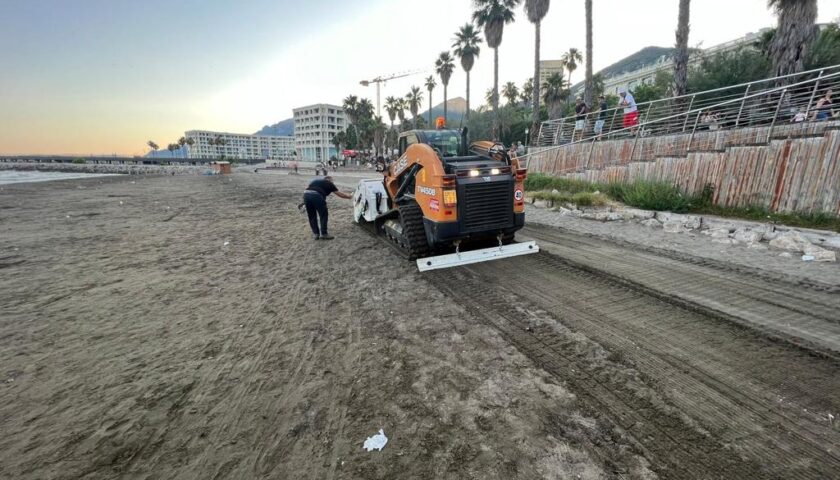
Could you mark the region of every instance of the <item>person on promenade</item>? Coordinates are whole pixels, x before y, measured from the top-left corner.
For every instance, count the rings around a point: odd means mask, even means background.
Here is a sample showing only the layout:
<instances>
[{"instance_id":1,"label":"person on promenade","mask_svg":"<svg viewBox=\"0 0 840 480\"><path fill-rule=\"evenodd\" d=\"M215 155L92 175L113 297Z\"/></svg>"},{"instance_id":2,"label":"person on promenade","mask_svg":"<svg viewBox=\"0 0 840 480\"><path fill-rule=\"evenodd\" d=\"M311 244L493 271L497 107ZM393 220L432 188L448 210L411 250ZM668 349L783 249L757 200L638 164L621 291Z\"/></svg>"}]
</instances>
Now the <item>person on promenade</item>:
<instances>
[{"instance_id":1,"label":"person on promenade","mask_svg":"<svg viewBox=\"0 0 840 480\"><path fill-rule=\"evenodd\" d=\"M608 104L604 95L599 95L599 103L598 116L594 126L594 132L596 136L602 135L608 108L609 110Z\"/></svg>"},{"instance_id":2,"label":"person on promenade","mask_svg":"<svg viewBox=\"0 0 840 480\"><path fill-rule=\"evenodd\" d=\"M327 176L321 179L316 179L310 182L303 195L303 199L314 240L330 240L335 237L328 235L328 210L326 199L331 193L335 193L339 198L347 199L351 199L352 195L338 190L331 176Z\"/></svg>"},{"instance_id":3,"label":"person on promenade","mask_svg":"<svg viewBox=\"0 0 840 480\"><path fill-rule=\"evenodd\" d=\"M623 87L619 89L619 94L621 98L619 104L623 109L624 116L623 117L623 128L631 128L631 132L635 132L635 128L638 124L638 109L633 96L626 88Z\"/></svg>"},{"instance_id":4,"label":"person on promenade","mask_svg":"<svg viewBox=\"0 0 840 480\"><path fill-rule=\"evenodd\" d=\"M573 136L572 141L575 141L575 137L578 137L578 141L582 139L586 124L586 118L588 110L587 106L581 97L578 97L576 100L575 110L576 118L574 132Z\"/></svg>"},{"instance_id":5,"label":"person on promenade","mask_svg":"<svg viewBox=\"0 0 840 480\"><path fill-rule=\"evenodd\" d=\"M813 116L813 120L821 121L825 121L832 117L832 90L828 89L824 96L819 99L815 107L815 112Z\"/></svg>"}]
</instances>

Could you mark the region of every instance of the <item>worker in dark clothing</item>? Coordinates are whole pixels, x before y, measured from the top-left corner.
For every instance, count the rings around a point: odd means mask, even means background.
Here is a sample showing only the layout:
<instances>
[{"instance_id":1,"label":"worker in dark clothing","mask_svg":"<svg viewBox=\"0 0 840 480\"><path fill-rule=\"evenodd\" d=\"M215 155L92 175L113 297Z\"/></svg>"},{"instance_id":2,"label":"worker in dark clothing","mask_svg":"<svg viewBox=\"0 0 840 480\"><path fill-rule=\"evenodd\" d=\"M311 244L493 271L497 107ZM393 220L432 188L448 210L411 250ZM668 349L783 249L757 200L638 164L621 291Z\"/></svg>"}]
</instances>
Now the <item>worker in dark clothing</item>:
<instances>
[{"instance_id":1,"label":"worker in dark clothing","mask_svg":"<svg viewBox=\"0 0 840 480\"><path fill-rule=\"evenodd\" d=\"M328 235L328 211L326 199L331 193L335 193L339 197L345 199L351 199L352 195L339 191L330 176L327 176L322 179L315 179L308 186L304 193L303 198L313 236L315 240L330 240L335 237Z\"/></svg>"}]
</instances>

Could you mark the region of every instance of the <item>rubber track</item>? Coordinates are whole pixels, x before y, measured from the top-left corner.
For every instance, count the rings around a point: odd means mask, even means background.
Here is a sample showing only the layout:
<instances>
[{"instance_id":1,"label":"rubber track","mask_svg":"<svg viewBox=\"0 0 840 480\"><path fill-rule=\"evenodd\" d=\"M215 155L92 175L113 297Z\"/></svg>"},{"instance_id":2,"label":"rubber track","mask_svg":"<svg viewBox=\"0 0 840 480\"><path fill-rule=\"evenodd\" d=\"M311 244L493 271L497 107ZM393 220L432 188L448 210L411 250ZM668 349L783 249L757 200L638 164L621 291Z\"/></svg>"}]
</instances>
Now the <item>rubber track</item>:
<instances>
[{"instance_id":1,"label":"rubber track","mask_svg":"<svg viewBox=\"0 0 840 480\"><path fill-rule=\"evenodd\" d=\"M408 245L408 259L412 261L428 256L430 251L425 232L422 209L415 203L411 203L399 207L400 220L403 228L403 235L407 241Z\"/></svg>"}]
</instances>

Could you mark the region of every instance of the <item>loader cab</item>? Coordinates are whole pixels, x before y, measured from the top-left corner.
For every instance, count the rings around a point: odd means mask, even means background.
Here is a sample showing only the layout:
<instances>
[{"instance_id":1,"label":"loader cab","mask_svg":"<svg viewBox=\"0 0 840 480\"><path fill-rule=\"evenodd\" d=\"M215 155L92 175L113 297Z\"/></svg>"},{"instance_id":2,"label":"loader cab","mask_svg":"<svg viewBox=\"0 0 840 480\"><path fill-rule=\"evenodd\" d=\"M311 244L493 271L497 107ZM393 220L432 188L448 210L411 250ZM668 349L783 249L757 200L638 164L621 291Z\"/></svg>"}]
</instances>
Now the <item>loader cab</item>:
<instances>
[{"instance_id":1,"label":"loader cab","mask_svg":"<svg viewBox=\"0 0 840 480\"><path fill-rule=\"evenodd\" d=\"M399 141L399 155L402 156L410 145L417 143L421 143L429 145L437 152L439 157L444 161L448 158L462 156L466 154L465 131L463 133L452 129L444 129L442 130L412 130L401 134Z\"/></svg>"}]
</instances>

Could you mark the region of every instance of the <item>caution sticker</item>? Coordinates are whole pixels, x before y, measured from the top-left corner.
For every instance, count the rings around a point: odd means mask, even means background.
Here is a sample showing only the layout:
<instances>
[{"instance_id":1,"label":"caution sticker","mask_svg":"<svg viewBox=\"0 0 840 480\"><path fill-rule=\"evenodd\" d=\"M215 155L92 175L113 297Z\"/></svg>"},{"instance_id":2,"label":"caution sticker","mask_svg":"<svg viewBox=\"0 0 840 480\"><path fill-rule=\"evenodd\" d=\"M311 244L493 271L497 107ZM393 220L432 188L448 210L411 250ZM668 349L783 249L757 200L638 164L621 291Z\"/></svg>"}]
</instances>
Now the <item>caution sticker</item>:
<instances>
[{"instance_id":1,"label":"caution sticker","mask_svg":"<svg viewBox=\"0 0 840 480\"><path fill-rule=\"evenodd\" d=\"M437 212L438 210L439 212L439 201L436 199L431 199L429 203L429 205L430 209Z\"/></svg>"}]
</instances>

